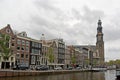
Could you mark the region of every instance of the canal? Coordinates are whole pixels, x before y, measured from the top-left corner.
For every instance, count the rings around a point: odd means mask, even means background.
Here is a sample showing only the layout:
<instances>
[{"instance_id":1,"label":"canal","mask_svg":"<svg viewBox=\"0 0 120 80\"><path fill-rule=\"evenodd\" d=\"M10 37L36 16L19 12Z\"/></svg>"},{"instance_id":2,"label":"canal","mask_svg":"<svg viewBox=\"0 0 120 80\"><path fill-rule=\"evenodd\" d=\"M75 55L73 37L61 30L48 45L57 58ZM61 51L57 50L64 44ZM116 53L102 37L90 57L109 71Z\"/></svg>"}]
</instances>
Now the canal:
<instances>
[{"instance_id":1,"label":"canal","mask_svg":"<svg viewBox=\"0 0 120 80\"><path fill-rule=\"evenodd\" d=\"M116 72L113 70L109 70L105 72L83 72L77 73L63 74L52 75L38 76L31 76L17 77L5 77L7 78L3 77L5 78L0 78L0 80L115 80L116 77L115 76Z\"/></svg>"}]
</instances>

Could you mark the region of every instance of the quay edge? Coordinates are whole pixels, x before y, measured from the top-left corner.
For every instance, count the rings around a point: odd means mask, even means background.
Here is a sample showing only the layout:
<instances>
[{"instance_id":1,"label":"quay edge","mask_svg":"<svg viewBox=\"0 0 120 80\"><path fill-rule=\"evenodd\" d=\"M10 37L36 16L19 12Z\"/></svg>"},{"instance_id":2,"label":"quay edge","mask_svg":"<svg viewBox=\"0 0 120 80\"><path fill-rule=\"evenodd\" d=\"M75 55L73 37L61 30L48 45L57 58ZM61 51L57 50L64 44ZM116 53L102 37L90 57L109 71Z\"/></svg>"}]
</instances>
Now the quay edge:
<instances>
[{"instance_id":1,"label":"quay edge","mask_svg":"<svg viewBox=\"0 0 120 80\"><path fill-rule=\"evenodd\" d=\"M3 70L1 71L0 72L0 77L11 77L24 76L32 76L45 75L50 75L54 74L52 75L57 74L64 74L71 73L84 72L91 72L88 70L57 70L43 71L30 71L32 70L29 71L25 70L27 71L17 70L13 70L11 71L7 70Z\"/></svg>"}]
</instances>

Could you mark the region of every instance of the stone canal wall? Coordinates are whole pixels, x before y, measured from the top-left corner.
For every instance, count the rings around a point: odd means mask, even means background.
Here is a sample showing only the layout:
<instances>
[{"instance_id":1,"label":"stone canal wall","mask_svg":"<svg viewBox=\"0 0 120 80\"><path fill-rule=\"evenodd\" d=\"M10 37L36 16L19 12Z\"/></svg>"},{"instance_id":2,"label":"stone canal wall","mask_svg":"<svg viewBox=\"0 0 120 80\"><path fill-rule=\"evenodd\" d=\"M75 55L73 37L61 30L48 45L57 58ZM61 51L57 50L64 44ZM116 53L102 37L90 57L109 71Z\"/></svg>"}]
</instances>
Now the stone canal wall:
<instances>
[{"instance_id":1,"label":"stone canal wall","mask_svg":"<svg viewBox=\"0 0 120 80\"><path fill-rule=\"evenodd\" d=\"M60 70L54 71L56 70L44 71L33 71L31 70L27 71L29 70L24 71L20 70L0 70L0 77L11 77L24 76L32 76L45 75L58 74L72 73L77 72L82 72L86 70Z\"/></svg>"}]
</instances>

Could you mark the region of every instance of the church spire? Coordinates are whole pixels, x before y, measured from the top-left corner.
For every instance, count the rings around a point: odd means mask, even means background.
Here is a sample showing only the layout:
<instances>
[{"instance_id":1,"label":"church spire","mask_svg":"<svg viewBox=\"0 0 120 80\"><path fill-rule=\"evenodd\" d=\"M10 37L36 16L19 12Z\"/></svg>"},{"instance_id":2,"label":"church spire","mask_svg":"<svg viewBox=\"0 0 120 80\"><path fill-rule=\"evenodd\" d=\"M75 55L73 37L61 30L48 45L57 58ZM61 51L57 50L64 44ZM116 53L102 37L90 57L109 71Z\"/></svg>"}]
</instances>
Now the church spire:
<instances>
[{"instance_id":1,"label":"church spire","mask_svg":"<svg viewBox=\"0 0 120 80\"><path fill-rule=\"evenodd\" d=\"M100 64L103 64L104 62L104 44L103 37L102 26L102 22L99 18L97 25L98 23L97 31L96 40L97 38L96 43L96 48L97 52L99 55L100 59L99 60Z\"/></svg>"},{"instance_id":2,"label":"church spire","mask_svg":"<svg viewBox=\"0 0 120 80\"><path fill-rule=\"evenodd\" d=\"M102 23L100 19L98 21L98 27L102 25Z\"/></svg>"},{"instance_id":3,"label":"church spire","mask_svg":"<svg viewBox=\"0 0 120 80\"><path fill-rule=\"evenodd\" d=\"M102 23L100 19L99 18L98 23L97 33L102 33Z\"/></svg>"}]
</instances>

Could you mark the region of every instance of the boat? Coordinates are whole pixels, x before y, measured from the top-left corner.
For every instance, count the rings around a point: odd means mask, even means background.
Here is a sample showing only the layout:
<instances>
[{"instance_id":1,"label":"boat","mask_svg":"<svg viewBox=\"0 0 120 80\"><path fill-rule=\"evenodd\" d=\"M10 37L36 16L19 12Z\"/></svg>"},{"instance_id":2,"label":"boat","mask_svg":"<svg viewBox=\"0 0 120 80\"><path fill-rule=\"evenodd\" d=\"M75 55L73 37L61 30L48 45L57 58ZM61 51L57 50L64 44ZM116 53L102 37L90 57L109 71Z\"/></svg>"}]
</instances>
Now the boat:
<instances>
[{"instance_id":1,"label":"boat","mask_svg":"<svg viewBox=\"0 0 120 80\"><path fill-rule=\"evenodd\" d=\"M120 69L117 69L116 72L116 80L120 80Z\"/></svg>"},{"instance_id":2,"label":"boat","mask_svg":"<svg viewBox=\"0 0 120 80\"><path fill-rule=\"evenodd\" d=\"M93 68L88 71L94 72L98 72L107 71L107 68Z\"/></svg>"}]
</instances>

